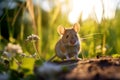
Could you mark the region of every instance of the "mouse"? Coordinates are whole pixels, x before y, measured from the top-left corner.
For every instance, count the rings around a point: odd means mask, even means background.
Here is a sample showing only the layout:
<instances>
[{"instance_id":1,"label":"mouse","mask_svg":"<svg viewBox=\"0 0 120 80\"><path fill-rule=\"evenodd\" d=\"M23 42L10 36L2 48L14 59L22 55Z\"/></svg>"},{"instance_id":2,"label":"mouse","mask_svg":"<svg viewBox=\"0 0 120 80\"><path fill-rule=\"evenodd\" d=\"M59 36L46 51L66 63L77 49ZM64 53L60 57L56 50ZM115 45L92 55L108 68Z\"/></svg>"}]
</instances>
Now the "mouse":
<instances>
[{"instance_id":1,"label":"mouse","mask_svg":"<svg viewBox=\"0 0 120 80\"><path fill-rule=\"evenodd\" d=\"M80 38L78 34L79 30L80 30L80 26L79 23L75 23L71 28L66 28L61 25L58 26L57 31L60 35L61 36L59 40L57 42L55 46L55 55L50 59L48 60L51 61L56 57L60 58L61 59L63 60L61 61L67 60L71 60L72 56L75 60L79 60L81 58L78 57L80 50L81 46L80 48Z\"/></svg>"}]
</instances>

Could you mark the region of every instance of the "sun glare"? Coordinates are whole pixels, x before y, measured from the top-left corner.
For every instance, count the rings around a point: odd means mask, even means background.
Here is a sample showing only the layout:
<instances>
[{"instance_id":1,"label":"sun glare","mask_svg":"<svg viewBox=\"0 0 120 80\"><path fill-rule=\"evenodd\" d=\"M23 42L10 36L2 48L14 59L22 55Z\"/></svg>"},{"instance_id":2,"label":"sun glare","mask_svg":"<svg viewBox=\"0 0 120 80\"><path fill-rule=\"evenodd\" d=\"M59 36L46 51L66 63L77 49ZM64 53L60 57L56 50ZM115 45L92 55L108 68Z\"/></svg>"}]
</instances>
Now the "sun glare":
<instances>
[{"instance_id":1,"label":"sun glare","mask_svg":"<svg viewBox=\"0 0 120 80\"><path fill-rule=\"evenodd\" d=\"M72 5L71 3L72 8L70 14L69 12L68 21L69 19L70 23L74 23L77 22L80 15L81 13L82 15L82 20L88 19L87 18L91 15L89 14L96 15L96 18L98 22L101 22L102 14L103 16L103 11L102 0L73 0L71 1ZM115 1L111 0L103 0L104 8L105 13L104 11L104 17L111 18L113 18L115 14Z\"/></svg>"},{"instance_id":2,"label":"sun glare","mask_svg":"<svg viewBox=\"0 0 120 80\"><path fill-rule=\"evenodd\" d=\"M68 19L70 23L74 23L78 21L80 17L80 15L82 15L82 19L83 21L87 19L88 17L92 17L94 19L98 21L96 22L101 22L102 17L109 18L114 18L115 14L116 7L119 0L72 0L68 0L68 4L65 4L65 0L59 0L59 3L60 1L62 5L61 6L61 10L63 13L63 15L66 11L68 14ZM39 2L41 6L44 10L49 12L49 10L50 12L52 8L53 7L49 6L54 4L50 4L48 0L41 1L39 0L34 0L34 3L39 4ZM56 1L55 5L59 4L57 2ZM103 8L104 10L104 16L103 13ZM103 1L103 5L102 6L102 1ZM69 14L68 12L69 10Z\"/></svg>"}]
</instances>

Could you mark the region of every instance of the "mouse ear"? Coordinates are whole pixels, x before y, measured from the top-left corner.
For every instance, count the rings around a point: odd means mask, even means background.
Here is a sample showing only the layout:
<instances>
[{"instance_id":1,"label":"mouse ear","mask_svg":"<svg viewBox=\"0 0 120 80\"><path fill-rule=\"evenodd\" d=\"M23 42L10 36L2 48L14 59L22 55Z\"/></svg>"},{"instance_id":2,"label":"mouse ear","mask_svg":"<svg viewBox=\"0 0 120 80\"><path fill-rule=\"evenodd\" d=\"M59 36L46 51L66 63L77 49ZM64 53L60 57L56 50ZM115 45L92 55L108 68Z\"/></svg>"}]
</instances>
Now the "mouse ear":
<instances>
[{"instance_id":1,"label":"mouse ear","mask_svg":"<svg viewBox=\"0 0 120 80\"><path fill-rule=\"evenodd\" d=\"M79 32L80 28L80 27L79 23L75 23L73 26L73 30L74 28L75 32Z\"/></svg>"},{"instance_id":2,"label":"mouse ear","mask_svg":"<svg viewBox=\"0 0 120 80\"><path fill-rule=\"evenodd\" d=\"M57 29L57 32L62 35L64 34L65 30L65 28L63 26L59 25Z\"/></svg>"}]
</instances>

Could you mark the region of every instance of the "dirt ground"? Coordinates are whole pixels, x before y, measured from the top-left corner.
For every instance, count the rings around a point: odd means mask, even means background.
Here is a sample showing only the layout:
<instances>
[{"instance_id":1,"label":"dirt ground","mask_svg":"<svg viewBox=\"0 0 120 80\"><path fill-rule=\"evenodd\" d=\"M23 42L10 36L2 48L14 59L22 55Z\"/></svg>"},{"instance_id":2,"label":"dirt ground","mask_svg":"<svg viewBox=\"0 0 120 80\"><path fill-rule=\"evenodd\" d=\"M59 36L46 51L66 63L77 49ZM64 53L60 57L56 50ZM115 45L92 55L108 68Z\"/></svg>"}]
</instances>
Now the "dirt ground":
<instances>
[{"instance_id":1,"label":"dirt ground","mask_svg":"<svg viewBox=\"0 0 120 80\"><path fill-rule=\"evenodd\" d=\"M86 59L78 61L73 60L60 62L55 61L51 63L54 63L58 65L66 66L65 69L53 75L56 75L51 77L45 78L44 77L39 75L39 78L37 79L42 80L40 79L45 80L53 80L51 79L58 80L120 80L120 58L104 57L99 57L91 59ZM51 73L52 75L52 72Z\"/></svg>"}]
</instances>

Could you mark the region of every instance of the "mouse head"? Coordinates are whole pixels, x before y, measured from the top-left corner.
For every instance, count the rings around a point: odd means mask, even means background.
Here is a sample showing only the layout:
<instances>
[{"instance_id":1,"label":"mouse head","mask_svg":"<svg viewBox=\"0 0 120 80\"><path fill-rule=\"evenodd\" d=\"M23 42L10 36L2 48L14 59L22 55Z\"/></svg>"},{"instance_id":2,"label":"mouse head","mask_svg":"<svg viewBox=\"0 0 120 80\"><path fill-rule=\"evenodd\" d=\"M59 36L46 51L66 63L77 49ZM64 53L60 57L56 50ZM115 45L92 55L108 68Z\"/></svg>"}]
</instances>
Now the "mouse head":
<instances>
[{"instance_id":1,"label":"mouse head","mask_svg":"<svg viewBox=\"0 0 120 80\"><path fill-rule=\"evenodd\" d=\"M75 23L71 29L66 29L62 26L59 26L57 31L58 31L59 34L62 35L62 41L65 45L72 46L76 45L79 41L78 35L77 34L79 31L80 27L78 23L76 23L76 25Z\"/></svg>"}]
</instances>

